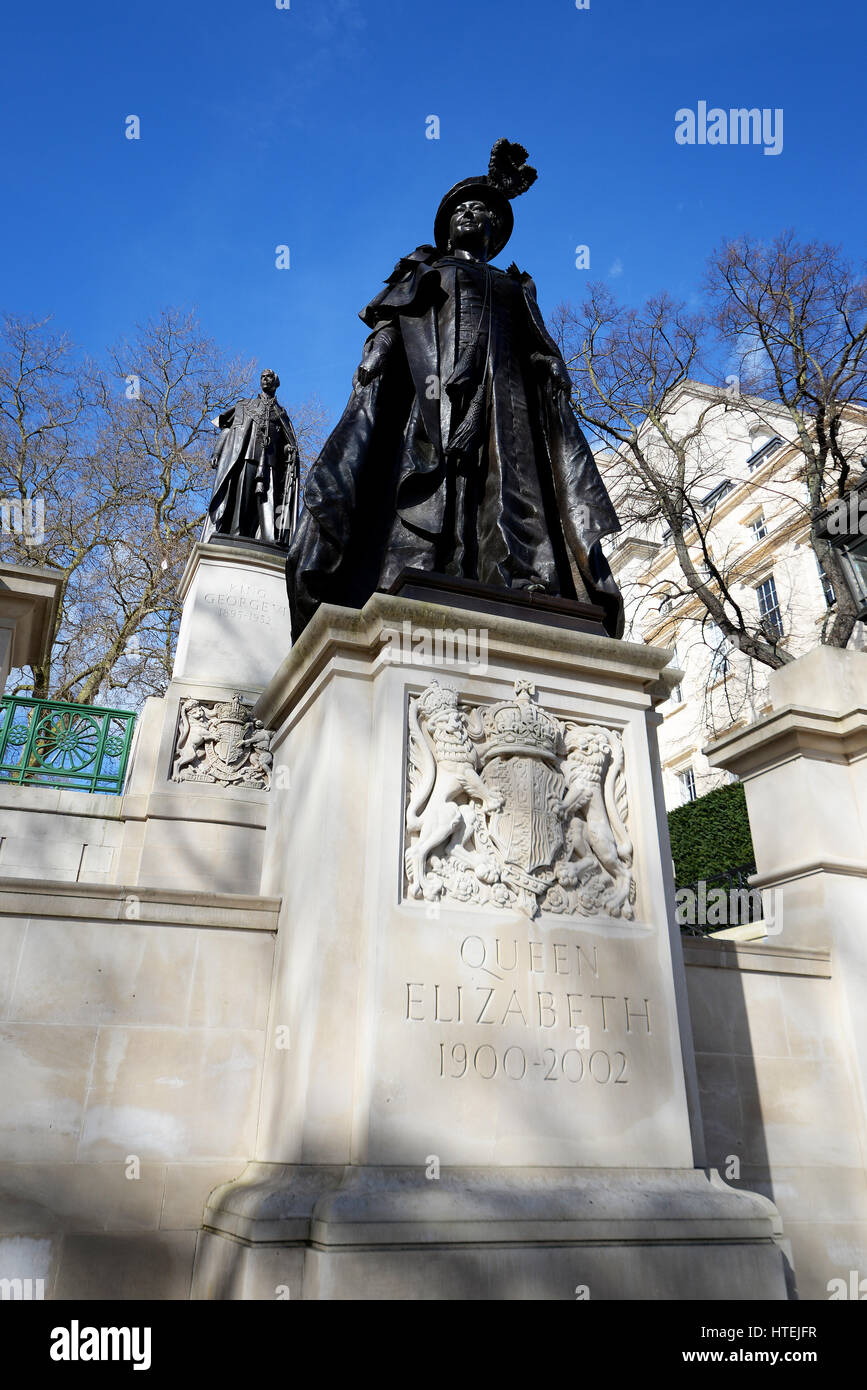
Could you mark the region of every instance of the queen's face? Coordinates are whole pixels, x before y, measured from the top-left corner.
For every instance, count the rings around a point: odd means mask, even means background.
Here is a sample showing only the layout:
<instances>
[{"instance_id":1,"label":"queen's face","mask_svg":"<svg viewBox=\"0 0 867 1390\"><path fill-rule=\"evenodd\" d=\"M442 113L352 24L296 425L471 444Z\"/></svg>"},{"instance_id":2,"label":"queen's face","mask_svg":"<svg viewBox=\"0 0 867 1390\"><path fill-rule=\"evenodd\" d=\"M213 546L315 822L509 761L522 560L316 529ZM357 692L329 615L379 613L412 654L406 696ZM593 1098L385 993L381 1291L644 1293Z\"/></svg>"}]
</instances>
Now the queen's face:
<instances>
[{"instance_id":1,"label":"queen's face","mask_svg":"<svg viewBox=\"0 0 867 1390\"><path fill-rule=\"evenodd\" d=\"M485 203L477 200L472 200L460 204L452 215L449 226L451 247L486 252L492 238L494 227L492 215Z\"/></svg>"}]
</instances>

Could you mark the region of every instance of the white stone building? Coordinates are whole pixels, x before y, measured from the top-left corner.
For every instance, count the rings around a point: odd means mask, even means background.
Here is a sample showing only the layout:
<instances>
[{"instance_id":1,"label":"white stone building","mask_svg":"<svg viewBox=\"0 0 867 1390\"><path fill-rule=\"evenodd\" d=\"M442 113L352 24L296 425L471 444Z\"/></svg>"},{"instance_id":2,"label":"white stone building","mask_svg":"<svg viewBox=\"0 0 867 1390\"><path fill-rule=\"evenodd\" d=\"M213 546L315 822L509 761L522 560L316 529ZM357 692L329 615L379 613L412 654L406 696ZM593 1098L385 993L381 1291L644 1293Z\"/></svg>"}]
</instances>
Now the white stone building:
<instances>
[{"instance_id":1,"label":"white stone building","mask_svg":"<svg viewBox=\"0 0 867 1390\"><path fill-rule=\"evenodd\" d=\"M824 626L833 620L835 596L809 542L809 508L801 453L791 443L793 424L784 409L762 402L752 412L717 388L690 380L672 397L670 420L673 434L682 439L704 417L700 433L690 447L692 495L712 559L751 623L764 618L766 628L779 636L787 651L798 657L820 643ZM676 664L685 674L669 700L662 706L663 720L659 733L666 802L669 809L700 796L731 778L711 766L701 750L711 739L754 720L768 710L768 667L732 648L687 585L666 529L660 520L637 521L633 487L618 455L606 454L598 460L624 525L608 551L612 569L625 597L627 637L676 649ZM703 558L696 528L685 536L698 569ZM858 623L849 646L864 648L864 628ZM657 459L665 470L665 445L659 445ZM855 449L867 438L859 425ZM656 442L645 436L646 449Z\"/></svg>"}]
</instances>

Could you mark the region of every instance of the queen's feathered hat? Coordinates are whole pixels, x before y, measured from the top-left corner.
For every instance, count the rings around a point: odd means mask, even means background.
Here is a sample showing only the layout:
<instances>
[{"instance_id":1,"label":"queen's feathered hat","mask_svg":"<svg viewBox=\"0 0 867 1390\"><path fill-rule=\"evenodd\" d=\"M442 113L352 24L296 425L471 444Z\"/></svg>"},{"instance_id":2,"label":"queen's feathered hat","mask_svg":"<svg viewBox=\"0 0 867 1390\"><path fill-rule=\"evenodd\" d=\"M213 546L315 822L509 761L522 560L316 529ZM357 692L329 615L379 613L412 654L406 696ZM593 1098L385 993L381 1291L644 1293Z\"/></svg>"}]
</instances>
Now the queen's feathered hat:
<instances>
[{"instance_id":1,"label":"queen's feathered hat","mask_svg":"<svg viewBox=\"0 0 867 1390\"><path fill-rule=\"evenodd\" d=\"M445 252L449 246L449 229L452 216L460 204L469 201L483 201L494 214L496 223L489 252L490 259L499 254L507 244L513 228L514 221L510 200L527 191L537 178L537 171L526 163L528 152L522 145L500 138L492 147L487 175L468 178L458 182L445 194L439 206L434 223L434 236L437 249Z\"/></svg>"}]
</instances>

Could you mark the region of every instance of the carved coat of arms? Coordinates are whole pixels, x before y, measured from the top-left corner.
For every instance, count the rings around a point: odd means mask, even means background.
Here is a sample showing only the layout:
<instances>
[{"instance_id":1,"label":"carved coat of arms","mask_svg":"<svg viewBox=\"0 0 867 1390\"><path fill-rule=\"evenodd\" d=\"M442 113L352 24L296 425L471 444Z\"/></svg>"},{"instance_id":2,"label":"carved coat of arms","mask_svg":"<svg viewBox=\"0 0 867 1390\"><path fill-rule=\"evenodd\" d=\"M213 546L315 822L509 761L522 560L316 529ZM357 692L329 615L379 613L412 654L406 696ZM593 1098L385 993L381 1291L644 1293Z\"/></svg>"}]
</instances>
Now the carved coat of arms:
<instances>
[{"instance_id":1,"label":"carved coat of arms","mask_svg":"<svg viewBox=\"0 0 867 1390\"><path fill-rule=\"evenodd\" d=\"M518 680L513 699L473 709L462 709L456 689L434 682L409 704L409 798L406 814L405 889L410 897L517 908L532 916L541 910L567 914L633 918L636 892L632 871L633 849L626 825L628 815L623 746L618 732L598 725L559 720L537 703L532 683Z\"/></svg>"},{"instance_id":2,"label":"carved coat of arms","mask_svg":"<svg viewBox=\"0 0 867 1390\"><path fill-rule=\"evenodd\" d=\"M253 719L251 709L237 693L229 702L204 702L193 698L181 702L172 777L174 781L201 781L225 785L236 784L263 789L269 788L273 758L270 749L272 732L264 729L260 720Z\"/></svg>"}]
</instances>

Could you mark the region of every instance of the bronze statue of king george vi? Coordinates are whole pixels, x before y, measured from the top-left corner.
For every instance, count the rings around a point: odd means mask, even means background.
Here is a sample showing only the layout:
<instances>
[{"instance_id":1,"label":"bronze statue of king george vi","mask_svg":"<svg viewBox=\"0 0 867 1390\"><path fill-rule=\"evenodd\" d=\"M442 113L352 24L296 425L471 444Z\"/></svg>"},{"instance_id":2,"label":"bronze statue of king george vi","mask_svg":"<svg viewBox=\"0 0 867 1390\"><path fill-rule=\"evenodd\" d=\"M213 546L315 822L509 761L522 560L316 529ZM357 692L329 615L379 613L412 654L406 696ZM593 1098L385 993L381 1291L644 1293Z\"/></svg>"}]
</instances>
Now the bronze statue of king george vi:
<instances>
[{"instance_id":1,"label":"bronze statue of king george vi","mask_svg":"<svg viewBox=\"0 0 867 1390\"><path fill-rule=\"evenodd\" d=\"M214 488L202 534L203 542L218 537L235 538L287 548L294 527L297 509L299 457L295 434L288 414L275 397L281 380L273 370L265 369L260 376L260 395L242 400L222 413L216 421L221 431L212 456L212 467L216 469Z\"/></svg>"},{"instance_id":2,"label":"bronze statue of king george vi","mask_svg":"<svg viewBox=\"0 0 867 1390\"><path fill-rule=\"evenodd\" d=\"M622 634L622 601L598 541L620 527L591 452L571 408L569 372L538 308L533 280L512 264L505 271L490 263L506 246L514 224L510 199L526 191L537 178L522 147L501 139L493 146L488 174L458 182L442 199L434 223L434 245L422 245L400 260L380 292L359 315L370 330L349 403L309 473L303 507L287 558L287 584L295 638L322 602L361 608L373 591L391 588L405 568L469 580L500 590L524 590L599 605L609 634Z\"/></svg>"}]
</instances>

